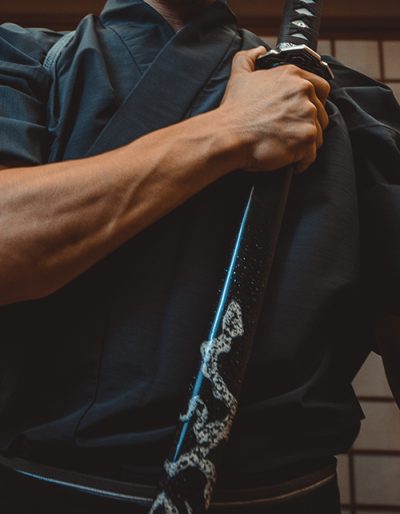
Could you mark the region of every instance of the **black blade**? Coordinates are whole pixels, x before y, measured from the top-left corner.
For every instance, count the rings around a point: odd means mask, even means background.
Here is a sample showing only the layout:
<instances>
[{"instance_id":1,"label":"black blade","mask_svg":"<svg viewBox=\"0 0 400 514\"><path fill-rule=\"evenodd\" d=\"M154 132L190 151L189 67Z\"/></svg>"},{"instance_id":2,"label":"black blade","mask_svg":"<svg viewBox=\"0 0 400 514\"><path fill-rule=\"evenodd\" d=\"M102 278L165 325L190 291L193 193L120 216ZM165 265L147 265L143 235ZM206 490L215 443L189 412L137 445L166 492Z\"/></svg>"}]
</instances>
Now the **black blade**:
<instances>
[{"instance_id":1,"label":"black blade","mask_svg":"<svg viewBox=\"0 0 400 514\"><path fill-rule=\"evenodd\" d=\"M222 450L228 439L237 409L237 404L245 374L268 284L293 173L291 168L276 173L264 175L252 188L238 233L222 289L209 338L201 347L201 359L197 374L190 391L190 398L180 419L175 444L164 467L165 473L158 493L150 514L202 514L209 508ZM316 50L322 0L287 0L279 41L281 49L299 45L306 45Z\"/></svg>"}]
</instances>

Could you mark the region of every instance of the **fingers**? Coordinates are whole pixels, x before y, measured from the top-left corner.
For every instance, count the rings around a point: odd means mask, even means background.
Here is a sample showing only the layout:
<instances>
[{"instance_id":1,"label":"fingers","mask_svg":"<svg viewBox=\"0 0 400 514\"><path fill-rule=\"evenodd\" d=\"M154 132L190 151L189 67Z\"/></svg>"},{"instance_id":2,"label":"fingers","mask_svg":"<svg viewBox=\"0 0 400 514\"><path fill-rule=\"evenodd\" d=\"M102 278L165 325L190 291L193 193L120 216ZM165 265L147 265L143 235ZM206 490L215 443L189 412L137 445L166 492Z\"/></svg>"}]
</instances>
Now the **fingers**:
<instances>
[{"instance_id":1,"label":"fingers","mask_svg":"<svg viewBox=\"0 0 400 514\"><path fill-rule=\"evenodd\" d=\"M238 73L249 72L253 72L255 69L257 59L266 53L266 47L260 46L246 51L241 51L236 54L233 60L232 67L232 74Z\"/></svg>"},{"instance_id":2,"label":"fingers","mask_svg":"<svg viewBox=\"0 0 400 514\"><path fill-rule=\"evenodd\" d=\"M313 84L315 91L316 95L322 103L324 106L330 93L331 89L330 84L326 80L319 76L305 70L299 69L303 77L307 80Z\"/></svg>"},{"instance_id":3,"label":"fingers","mask_svg":"<svg viewBox=\"0 0 400 514\"><path fill-rule=\"evenodd\" d=\"M323 145L323 129L317 115L317 110L314 104L310 102L310 110L313 114L312 117L308 119L308 122L304 130L299 158L294 165L294 173L297 174L304 172L316 161L318 149Z\"/></svg>"},{"instance_id":4,"label":"fingers","mask_svg":"<svg viewBox=\"0 0 400 514\"><path fill-rule=\"evenodd\" d=\"M316 88L312 88L311 90L310 88L310 96L309 96L311 101L315 106L317 110L317 118L323 130L325 130L327 127L329 123L329 117L325 108L325 102L322 102L315 89Z\"/></svg>"},{"instance_id":5,"label":"fingers","mask_svg":"<svg viewBox=\"0 0 400 514\"><path fill-rule=\"evenodd\" d=\"M308 146L304 148L305 153L303 158L295 164L295 173L301 173L307 169L316 160L317 154L317 150L323 145L324 135L324 131L327 127L329 123L329 117L326 111L325 106L326 100L330 92L330 87L328 82L308 72L301 70L303 78L305 78L307 83L304 87L304 91L306 91L310 101L309 109L305 114L309 121L315 125L315 139Z\"/></svg>"},{"instance_id":6,"label":"fingers","mask_svg":"<svg viewBox=\"0 0 400 514\"><path fill-rule=\"evenodd\" d=\"M327 127L329 123L329 117L323 104L317 96L314 87L310 91L310 100L313 106L312 115L314 118L318 133L317 134L317 149L321 148L323 141L323 132Z\"/></svg>"},{"instance_id":7,"label":"fingers","mask_svg":"<svg viewBox=\"0 0 400 514\"><path fill-rule=\"evenodd\" d=\"M317 147L316 143L312 143L308 148L303 158L296 162L293 166L293 170L294 174L300 174L307 170L315 161L317 156Z\"/></svg>"},{"instance_id":8,"label":"fingers","mask_svg":"<svg viewBox=\"0 0 400 514\"><path fill-rule=\"evenodd\" d=\"M317 150L323 145L323 132L329 121L325 106L330 90L328 82L323 79L293 65L287 65L254 73L257 59L266 53L265 47L258 47L251 50L237 53L232 64L232 72L223 101L225 112L232 117L234 126L238 116L241 137L246 134L244 145L248 170L275 170L293 163L297 174L304 171L316 160ZM244 126L248 127L246 132L241 128Z\"/></svg>"},{"instance_id":9,"label":"fingers","mask_svg":"<svg viewBox=\"0 0 400 514\"><path fill-rule=\"evenodd\" d=\"M305 95L309 100L308 107L305 106L303 113L304 119L307 123L304 127L303 142L301 146L301 152L299 157L293 168L295 174L299 174L305 171L316 161L318 149L323 145L324 131L327 127L329 123L329 117L325 107L326 102L331 90L329 83L322 78L307 71L298 68L294 70L292 68L290 72L301 76L302 81L298 86L300 96L304 99Z\"/></svg>"},{"instance_id":10,"label":"fingers","mask_svg":"<svg viewBox=\"0 0 400 514\"><path fill-rule=\"evenodd\" d=\"M299 152L298 157L294 165L294 173L297 174L304 172L314 163L317 157L317 152L323 143L323 124L321 124L319 110L321 108L325 110L321 102L316 96L314 91L314 97L312 102L311 98L308 102L308 106L303 113L305 123L302 128L301 139L301 143L299 146ZM318 108L316 104L320 104Z\"/></svg>"},{"instance_id":11,"label":"fingers","mask_svg":"<svg viewBox=\"0 0 400 514\"><path fill-rule=\"evenodd\" d=\"M323 144L323 130L319 121L320 120L316 120L317 135L316 144L317 149L321 148Z\"/></svg>"}]
</instances>

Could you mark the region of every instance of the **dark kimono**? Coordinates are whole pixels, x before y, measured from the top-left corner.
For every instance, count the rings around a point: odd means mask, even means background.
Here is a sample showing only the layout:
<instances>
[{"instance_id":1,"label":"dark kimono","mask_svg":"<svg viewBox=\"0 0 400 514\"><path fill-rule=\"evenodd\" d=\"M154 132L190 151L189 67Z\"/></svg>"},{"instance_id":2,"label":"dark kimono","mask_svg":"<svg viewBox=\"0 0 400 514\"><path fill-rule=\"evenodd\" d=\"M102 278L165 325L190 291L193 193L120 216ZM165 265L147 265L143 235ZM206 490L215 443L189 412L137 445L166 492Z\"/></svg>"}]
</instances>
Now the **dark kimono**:
<instances>
[{"instance_id":1,"label":"dark kimono","mask_svg":"<svg viewBox=\"0 0 400 514\"><path fill-rule=\"evenodd\" d=\"M148 482L156 481L169 446L199 355L200 344L207 336L238 224L254 175L238 171L217 181L62 289L45 299L7 306L0 309L0 451L1 455L118 478ZM316 164L301 176L296 177L290 195L278 252L236 423L220 476L222 483L250 483L271 481L348 449L356 437L363 414L350 383L375 343L372 313L379 307L394 313L399 312L400 246L400 109L389 88L332 61L336 77L328 108L331 120ZM0 162L34 165L94 155L123 145L147 133L217 107L223 96L233 56L238 50L259 45L259 38L238 28L233 14L219 1L177 34L153 9L139 0L109 0L100 16L86 16L51 67L43 65L47 53L63 34L39 29L24 29L12 24L0 25Z\"/></svg>"}]
</instances>

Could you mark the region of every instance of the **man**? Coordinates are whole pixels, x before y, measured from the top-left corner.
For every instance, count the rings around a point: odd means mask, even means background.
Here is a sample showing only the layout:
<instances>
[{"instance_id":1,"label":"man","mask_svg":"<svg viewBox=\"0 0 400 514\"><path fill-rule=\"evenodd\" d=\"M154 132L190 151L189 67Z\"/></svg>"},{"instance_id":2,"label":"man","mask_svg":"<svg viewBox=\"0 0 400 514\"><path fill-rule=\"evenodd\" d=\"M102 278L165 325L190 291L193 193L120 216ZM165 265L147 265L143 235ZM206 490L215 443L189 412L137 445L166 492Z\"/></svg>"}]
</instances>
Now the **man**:
<instances>
[{"instance_id":1,"label":"man","mask_svg":"<svg viewBox=\"0 0 400 514\"><path fill-rule=\"evenodd\" d=\"M65 43L58 33L6 24L0 28L1 163L0 186L0 300L2 308L0 435L1 469L0 504L4 512L17 514L127 512L147 512L198 357L200 343L205 339L246 196L259 171L273 171L292 163L299 173L292 190L269 293L264 310L239 415L218 481L218 490L245 491L236 502L228 491L223 511L286 514L340 512L332 456L349 449L358 431L362 413L349 384L374 344L370 323L364 321L371 297L392 313L396 296L372 284L365 295L359 267L359 232L366 227L363 264L380 285L393 282L398 254L393 249L384 272L379 274L372 250L378 236L389 247L391 238L382 235L381 224L393 221L397 201L399 108L388 89L335 63L336 82L328 104L329 85L321 79L291 66L254 73L255 61L265 51L257 37L239 29L227 6L218 1L109 0L99 18L87 16ZM358 222L358 203L363 221L373 206L376 231L370 231L371 222ZM389 194L393 208L382 209ZM45 56L60 44L53 60Z\"/></svg>"}]
</instances>

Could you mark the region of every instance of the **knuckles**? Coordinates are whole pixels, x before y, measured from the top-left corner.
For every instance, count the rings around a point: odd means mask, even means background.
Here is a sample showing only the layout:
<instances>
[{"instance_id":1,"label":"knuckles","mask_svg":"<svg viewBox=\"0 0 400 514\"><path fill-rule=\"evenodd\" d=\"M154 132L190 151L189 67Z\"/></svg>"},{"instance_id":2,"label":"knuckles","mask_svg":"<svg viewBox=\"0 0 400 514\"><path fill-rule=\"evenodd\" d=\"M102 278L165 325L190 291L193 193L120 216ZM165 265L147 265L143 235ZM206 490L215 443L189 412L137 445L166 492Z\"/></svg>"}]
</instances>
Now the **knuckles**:
<instances>
[{"instance_id":1,"label":"knuckles","mask_svg":"<svg viewBox=\"0 0 400 514\"><path fill-rule=\"evenodd\" d=\"M315 145L317 141L318 135L318 130L315 124L308 123L305 127L301 129L299 127L299 130L301 130L300 136L303 144L310 145Z\"/></svg>"},{"instance_id":2,"label":"knuckles","mask_svg":"<svg viewBox=\"0 0 400 514\"><path fill-rule=\"evenodd\" d=\"M311 82L309 73L294 65L290 64L277 68L284 76L287 84L290 85L299 92L310 96L316 91L321 100L325 101L328 97L331 91L331 87L328 81L322 78L317 76Z\"/></svg>"},{"instance_id":3,"label":"knuckles","mask_svg":"<svg viewBox=\"0 0 400 514\"><path fill-rule=\"evenodd\" d=\"M307 117L313 119L311 120L316 120L318 117L318 110L316 106L311 102L307 102L307 103L304 109Z\"/></svg>"},{"instance_id":4,"label":"knuckles","mask_svg":"<svg viewBox=\"0 0 400 514\"><path fill-rule=\"evenodd\" d=\"M234 55L232 62L232 66L234 70L236 68L239 66L244 62L247 62L248 58L248 52L247 52L243 50L238 52Z\"/></svg>"},{"instance_id":5,"label":"knuckles","mask_svg":"<svg viewBox=\"0 0 400 514\"><path fill-rule=\"evenodd\" d=\"M245 75L244 82L244 87L240 88L240 75L234 85L239 84L228 91L235 101L235 95L240 99L238 103L233 101L232 105L246 105L246 99L249 95L242 95L243 91L253 88L256 93L250 96L255 99L248 109L244 108L242 113L234 111L236 116L250 127L250 136L244 141L249 155L253 155L253 161L259 163L255 167L269 169L270 163L269 155L260 157L264 151L262 146L267 143L272 130L274 145L266 147L270 153L272 148L277 148L274 163L282 161L282 165L286 165L288 156L297 156L298 169L304 171L317 159L317 150L321 147L323 138L322 129L326 128L329 122L329 117L322 105L330 92L331 88L328 82L321 78L316 77L292 64L288 64L274 69L255 74L249 79L250 75ZM240 51L234 56L233 65L235 72L245 69L244 65L249 62L249 55L247 51ZM282 134L288 136L283 139ZM259 153L255 152L257 148Z\"/></svg>"},{"instance_id":6,"label":"knuckles","mask_svg":"<svg viewBox=\"0 0 400 514\"><path fill-rule=\"evenodd\" d=\"M307 96L311 96L312 94L315 90L314 86L310 81L306 79L302 79L299 83L299 91Z\"/></svg>"},{"instance_id":7,"label":"knuckles","mask_svg":"<svg viewBox=\"0 0 400 514\"><path fill-rule=\"evenodd\" d=\"M301 76L302 74L302 69L297 66L293 64L287 64L277 69L283 70L284 73L293 76Z\"/></svg>"},{"instance_id":8,"label":"knuckles","mask_svg":"<svg viewBox=\"0 0 400 514\"><path fill-rule=\"evenodd\" d=\"M331 91L331 86L327 80L321 79L321 91L324 97L327 99Z\"/></svg>"},{"instance_id":9,"label":"knuckles","mask_svg":"<svg viewBox=\"0 0 400 514\"><path fill-rule=\"evenodd\" d=\"M242 50L243 51L239 51L234 55L233 59L233 63L237 62L244 58L246 56L246 52Z\"/></svg>"}]
</instances>

